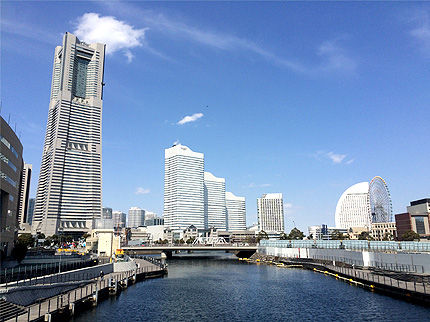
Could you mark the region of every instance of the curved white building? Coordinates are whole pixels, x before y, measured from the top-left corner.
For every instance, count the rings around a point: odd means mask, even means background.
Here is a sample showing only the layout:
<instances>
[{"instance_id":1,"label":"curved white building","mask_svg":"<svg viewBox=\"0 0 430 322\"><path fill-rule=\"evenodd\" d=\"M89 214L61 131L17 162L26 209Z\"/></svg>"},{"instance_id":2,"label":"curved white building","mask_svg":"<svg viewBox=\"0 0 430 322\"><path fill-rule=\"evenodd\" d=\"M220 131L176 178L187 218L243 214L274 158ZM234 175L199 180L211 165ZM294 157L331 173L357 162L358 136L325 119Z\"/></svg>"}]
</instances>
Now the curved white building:
<instances>
[{"instance_id":1,"label":"curved white building","mask_svg":"<svg viewBox=\"0 0 430 322\"><path fill-rule=\"evenodd\" d=\"M216 177L210 172L204 172L204 199L205 221L205 228L209 228L214 227L221 230L227 230L226 200L225 179Z\"/></svg>"},{"instance_id":2,"label":"curved white building","mask_svg":"<svg viewBox=\"0 0 430 322\"><path fill-rule=\"evenodd\" d=\"M352 227L371 227L371 221L369 205L369 182L361 182L349 187L341 196L336 206L335 221L336 228L344 228L348 229Z\"/></svg>"},{"instance_id":3,"label":"curved white building","mask_svg":"<svg viewBox=\"0 0 430 322\"><path fill-rule=\"evenodd\" d=\"M193 151L186 146L178 144L171 147L165 150L165 170L164 193L164 225L176 232L180 232L186 229L192 224L198 229L205 229L204 212L204 154Z\"/></svg>"},{"instance_id":4,"label":"curved white building","mask_svg":"<svg viewBox=\"0 0 430 322\"><path fill-rule=\"evenodd\" d=\"M235 231L246 230L246 214L245 197L241 197L237 196L230 192L226 192L225 195L227 213L228 231Z\"/></svg>"}]
</instances>

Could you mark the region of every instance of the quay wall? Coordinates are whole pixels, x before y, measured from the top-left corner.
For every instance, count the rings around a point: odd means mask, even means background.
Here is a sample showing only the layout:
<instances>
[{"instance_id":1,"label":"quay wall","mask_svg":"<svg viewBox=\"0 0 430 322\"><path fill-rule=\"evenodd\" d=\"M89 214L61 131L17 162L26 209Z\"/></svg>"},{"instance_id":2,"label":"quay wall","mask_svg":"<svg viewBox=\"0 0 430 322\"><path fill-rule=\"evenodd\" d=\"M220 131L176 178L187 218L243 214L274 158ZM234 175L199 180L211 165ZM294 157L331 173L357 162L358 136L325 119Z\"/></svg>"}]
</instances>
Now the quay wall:
<instances>
[{"instance_id":1,"label":"quay wall","mask_svg":"<svg viewBox=\"0 0 430 322\"><path fill-rule=\"evenodd\" d=\"M343 262L347 264L368 267L374 267L393 270L399 270L420 273L430 273L430 254L426 253L386 252L378 252L338 249L326 249L304 248L290 248L276 247L260 246L257 252L267 255L291 258L313 259Z\"/></svg>"}]
</instances>

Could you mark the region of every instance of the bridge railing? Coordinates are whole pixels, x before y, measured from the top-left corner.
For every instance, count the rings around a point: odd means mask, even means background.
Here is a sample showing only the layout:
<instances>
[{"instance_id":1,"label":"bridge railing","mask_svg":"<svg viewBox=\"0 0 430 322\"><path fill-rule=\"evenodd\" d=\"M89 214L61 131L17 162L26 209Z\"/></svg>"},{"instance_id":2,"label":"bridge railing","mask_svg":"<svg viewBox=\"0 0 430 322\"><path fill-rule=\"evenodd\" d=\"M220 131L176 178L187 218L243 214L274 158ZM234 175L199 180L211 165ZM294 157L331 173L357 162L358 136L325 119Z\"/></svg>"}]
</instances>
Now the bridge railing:
<instances>
[{"instance_id":1,"label":"bridge railing","mask_svg":"<svg viewBox=\"0 0 430 322\"><path fill-rule=\"evenodd\" d=\"M404 241L400 242L396 241L378 241L356 240L261 240L259 245L266 247L289 248L310 248L333 249L338 249L378 251L390 252L391 251L395 252L399 251L412 252L430 252L430 242L408 242Z\"/></svg>"}]
</instances>

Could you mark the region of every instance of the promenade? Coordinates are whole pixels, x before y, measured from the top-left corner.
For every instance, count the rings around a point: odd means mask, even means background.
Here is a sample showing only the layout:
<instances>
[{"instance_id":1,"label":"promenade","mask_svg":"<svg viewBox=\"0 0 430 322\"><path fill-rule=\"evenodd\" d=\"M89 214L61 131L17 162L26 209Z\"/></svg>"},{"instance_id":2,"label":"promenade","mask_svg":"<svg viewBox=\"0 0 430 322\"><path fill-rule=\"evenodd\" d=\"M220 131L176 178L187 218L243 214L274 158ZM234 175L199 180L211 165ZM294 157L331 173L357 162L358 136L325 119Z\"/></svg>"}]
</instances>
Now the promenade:
<instances>
[{"instance_id":1,"label":"promenade","mask_svg":"<svg viewBox=\"0 0 430 322\"><path fill-rule=\"evenodd\" d=\"M54 317L58 317L63 314L73 315L76 309L86 304L96 305L101 296L106 296L109 294L115 294L125 288L129 285L143 279L162 276L166 273L166 269L157 263L152 263L143 259L135 259L131 262L115 263L120 265L119 269L125 271L114 272L106 274L102 277L96 277L67 283L68 286L72 285L72 289L52 297L40 299L29 305L23 306L12 303L1 302L0 305L0 321L31 321L42 320L49 321ZM49 282L46 284L40 284L29 286L17 286L22 288L35 287L41 288L46 287L51 287L56 285ZM137 265L135 269L127 269L127 264L135 262ZM11 312L15 306L15 316L10 316L7 312ZM65 286L65 283L59 283L59 286ZM1 312L2 306L6 312Z\"/></svg>"}]
</instances>

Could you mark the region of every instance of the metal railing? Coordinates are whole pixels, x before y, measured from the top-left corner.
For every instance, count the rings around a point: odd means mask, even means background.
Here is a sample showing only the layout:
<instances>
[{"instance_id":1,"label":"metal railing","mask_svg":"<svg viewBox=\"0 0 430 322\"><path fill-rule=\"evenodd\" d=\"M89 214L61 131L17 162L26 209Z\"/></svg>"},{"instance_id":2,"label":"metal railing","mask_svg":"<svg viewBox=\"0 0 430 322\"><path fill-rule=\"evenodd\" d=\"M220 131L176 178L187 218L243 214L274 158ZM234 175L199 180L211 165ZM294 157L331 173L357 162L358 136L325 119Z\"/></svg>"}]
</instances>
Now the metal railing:
<instances>
[{"instance_id":1,"label":"metal railing","mask_svg":"<svg viewBox=\"0 0 430 322\"><path fill-rule=\"evenodd\" d=\"M378 241L356 240L261 240L259 246L266 247L289 248L307 248L330 249L337 249L360 250L373 251L396 252L400 251L409 252L430 252L430 242L412 242L401 241L403 242L395 241Z\"/></svg>"}]
</instances>

